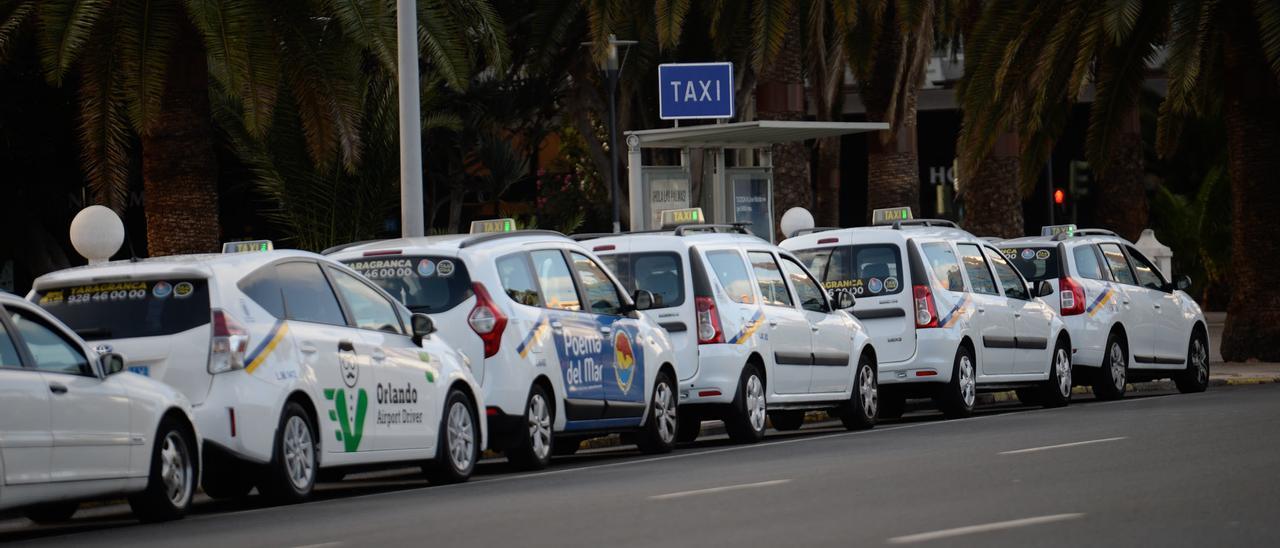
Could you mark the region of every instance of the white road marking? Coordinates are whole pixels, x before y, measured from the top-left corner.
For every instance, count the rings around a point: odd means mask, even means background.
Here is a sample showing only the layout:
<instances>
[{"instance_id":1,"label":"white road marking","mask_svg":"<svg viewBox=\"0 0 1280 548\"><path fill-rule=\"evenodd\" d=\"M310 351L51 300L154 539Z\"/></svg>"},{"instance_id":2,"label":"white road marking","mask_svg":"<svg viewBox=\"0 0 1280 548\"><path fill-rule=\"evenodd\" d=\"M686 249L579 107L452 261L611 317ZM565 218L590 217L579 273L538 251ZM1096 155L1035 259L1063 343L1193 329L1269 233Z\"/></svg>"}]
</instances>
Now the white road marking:
<instances>
[{"instance_id":1,"label":"white road marking","mask_svg":"<svg viewBox=\"0 0 1280 548\"><path fill-rule=\"evenodd\" d=\"M303 545L292 547L295 548L330 548L342 545L342 542L338 542L330 542L314 544Z\"/></svg>"},{"instance_id":2,"label":"white road marking","mask_svg":"<svg viewBox=\"0 0 1280 548\"><path fill-rule=\"evenodd\" d=\"M676 492L652 496L648 498L652 500L667 500L692 496L718 493L746 489L765 487L783 484L790 482L790 479L779 479L752 483L724 486L695 490Z\"/></svg>"},{"instance_id":3,"label":"white road marking","mask_svg":"<svg viewBox=\"0 0 1280 548\"><path fill-rule=\"evenodd\" d=\"M890 538L886 541L891 544L907 544L924 542L967 535L1010 529L1063 521L1078 519L1086 515L1082 513L1066 513L1041 516L955 528Z\"/></svg>"},{"instance_id":4,"label":"white road marking","mask_svg":"<svg viewBox=\"0 0 1280 548\"><path fill-rule=\"evenodd\" d=\"M999 452L1000 455L1008 455L1028 453L1056 449L1093 444L1109 442L1127 439L1127 437L1116 437L1099 439L1075 442L1053 445Z\"/></svg>"}]
</instances>

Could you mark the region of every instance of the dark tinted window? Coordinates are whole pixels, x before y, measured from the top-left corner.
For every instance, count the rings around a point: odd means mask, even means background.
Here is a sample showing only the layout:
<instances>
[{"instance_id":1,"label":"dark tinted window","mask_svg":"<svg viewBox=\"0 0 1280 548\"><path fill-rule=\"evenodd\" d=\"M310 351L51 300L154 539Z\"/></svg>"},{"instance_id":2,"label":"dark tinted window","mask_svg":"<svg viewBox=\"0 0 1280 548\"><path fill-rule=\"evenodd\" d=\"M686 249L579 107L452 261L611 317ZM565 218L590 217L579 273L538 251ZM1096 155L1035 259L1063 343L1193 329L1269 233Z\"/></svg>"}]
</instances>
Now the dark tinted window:
<instances>
[{"instance_id":1,"label":"dark tinted window","mask_svg":"<svg viewBox=\"0 0 1280 548\"><path fill-rule=\"evenodd\" d=\"M131 281L91 284L44 290L36 294L37 304L52 314L86 340L118 339L170 335L208 324L210 320L209 293L206 279L169 279L165 280Z\"/></svg>"},{"instance_id":2,"label":"dark tinted window","mask_svg":"<svg viewBox=\"0 0 1280 548\"><path fill-rule=\"evenodd\" d=\"M754 304L754 292L751 286L751 282L741 255L735 251L714 251L706 254L711 269L732 301L743 304Z\"/></svg>"},{"instance_id":3,"label":"dark tinted window","mask_svg":"<svg viewBox=\"0 0 1280 548\"><path fill-rule=\"evenodd\" d=\"M1006 297L1024 300L1030 300L1030 295L1026 283L1014 268L1001 253L989 248L983 248L996 272Z\"/></svg>"},{"instance_id":4,"label":"dark tinted window","mask_svg":"<svg viewBox=\"0 0 1280 548\"><path fill-rule=\"evenodd\" d=\"M270 265L261 268L238 283L238 288L257 304L265 309L274 317L278 319L285 319L284 297L276 273L275 266Z\"/></svg>"},{"instance_id":5,"label":"dark tinted window","mask_svg":"<svg viewBox=\"0 0 1280 548\"><path fill-rule=\"evenodd\" d=\"M92 373L87 359L78 346L73 344L41 319L31 314L16 310L9 310L11 320L26 346L29 353L33 359L35 368L42 371L82 375L91 375Z\"/></svg>"},{"instance_id":6,"label":"dark tinted window","mask_svg":"<svg viewBox=\"0 0 1280 548\"><path fill-rule=\"evenodd\" d=\"M829 293L842 290L852 293L855 297L896 294L903 290L903 273L900 250L897 246L881 244L845 246L803 251L796 254L821 281Z\"/></svg>"},{"instance_id":7,"label":"dark tinted window","mask_svg":"<svg viewBox=\"0 0 1280 548\"><path fill-rule=\"evenodd\" d=\"M501 257L496 263L500 281L506 294L517 303L529 306L540 306L541 302L539 292L526 255L521 253Z\"/></svg>"},{"instance_id":8,"label":"dark tinted window","mask_svg":"<svg viewBox=\"0 0 1280 548\"><path fill-rule=\"evenodd\" d=\"M1130 269L1123 252L1119 246L1115 244L1100 244L1101 251L1114 279L1121 283L1131 285L1137 285L1133 272Z\"/></svg>"},{"instance_id":9,"label":"dark tinted window","mask_svg":"<svg viewBox=\"0 0 1280 548\"><path fill-rule=\"evenodd\" d=\"M346 265L369 279L414 312L423 313L435 313L450 310L472 296L471 280L464 264L459 259L437 256L385 256L343 261Z\"/></svg>"},{"instance_id":10,"label":"dark tinted window","mask_svg":"<svg viewBox=\"0 0 1280 548\"><path fill-rule=\"evenodd\" d=\"M791 298L779 266L771 254L764 252L749 252L748 256L753 268L759 289L761 293L763 304L787 307L793 306Z\"/></svg>"},{"instance_id":11,"label":"dark tinted window","mask_svg":"<svg viewBox=\"0 0 1280 548\"><path fill-rule=\"evenodd\" d=\"M275 265L284 297L287 319L335 325L346 325L346 321L333 291L318 264L309 262L289 262Z\"/></svg>"},{"instance_id":12,"label":"dark tinted window","mask_svg":"<svg viewBox=\"0 0 1280 548\"><path fill-rule=\"evenodd\" d=\"M1027 280L1035 282L1058 278L1060 258L1057 247L1005 247L1001 249L1002 255L1019 270L1019 271Z\"/></svg>"},{"instance_id":13,"label":"dark tinted window","mask_svg":"<svg viewBox=\"0 0 1280 548\"><path fill-rule=\"evenodd\" d=\"M1101 268L1100 260L1096 246L1090 245L1082 245L1074 248L1072 252L1074 258L1076 271L1079 276L1090 279L1099 280L1107 280Z\"/></svg>"},{"instance_id":14,"label":"dark tinted window","mask_svg":"<svg viewBox=\"0 0 1280 548\"><path fill-rule=\"evenodd\" d=\"M12 339L6 329L4 324L0 322L0 367L22 367L20 356Z\"/></svg>"},{"instance_id":15,"label":"dark tinted window","mask_svg":"<svg viewBox=\"0 0 1280 548\"><path fill-rule=\"evenodd\" d=\"M791 283L803 308L808 311L821 312L828 312L823 289L798 263L786 257L782 257L782 269Z\"/></svg>"},{"instance_id":16,"label":"dark tinted window","mask_svg":"<svg viewBox=\"0 0 1280 548\"><path fill-rule=\"evenodd\" d=\"M961 272L960 262L950 244L944 243L931 243L921 246L928 261L938 285L943 289L955 292L962 292L966 289Z\"/></svg>"},{"instance_id":17,"label":"dark tinted window","mask_svg":"<svg viewBox=\"0 0 1280 548\"><path fill-rule=\"evenodd\" d=\"M1126 247L1132 261L1132 266L1136 276L1138 284L1148 289L1163 290L1165 284L1163 279L1157 268L1136 249L1132 247Z\"/></svg>"},{"instance_id":18,"label":"dark tinted window","mask_svg":"<svg viewBox=\"0 0 1280 548\"><path fill-rule=\"evenodd\" d=\"M975 293L990 295L999 295L996 283L978 246L971 244L959 244L957 247L963 264Z\"/></svg>"},{"instance_id":19,"label":"dark tinted window","mask_svg":"<svg viewBox=\"0 0 1280 548\"><path fill-rule=\"evenodd\" d=\"M579 253L571 253L573 266L586 297L589 310L597 314L614 315L620 315L622 302L617 287L605 273L602 267L589 258Z\"/></svg>"},{"instance_id":20,"label":"dark tinted window","mask_svg":"<svg viewBox=\"0 0 1280 548\"><path fill-rule=\"evenodd\" d=\"M654 294L656 307L676 307L684 303L684 281L683 266L679 255L668 252L652 252L650 253L616 254L601 256L601 261L618 277L620 282L630 291L645 290Z\"/></svg>"}]
</instances>

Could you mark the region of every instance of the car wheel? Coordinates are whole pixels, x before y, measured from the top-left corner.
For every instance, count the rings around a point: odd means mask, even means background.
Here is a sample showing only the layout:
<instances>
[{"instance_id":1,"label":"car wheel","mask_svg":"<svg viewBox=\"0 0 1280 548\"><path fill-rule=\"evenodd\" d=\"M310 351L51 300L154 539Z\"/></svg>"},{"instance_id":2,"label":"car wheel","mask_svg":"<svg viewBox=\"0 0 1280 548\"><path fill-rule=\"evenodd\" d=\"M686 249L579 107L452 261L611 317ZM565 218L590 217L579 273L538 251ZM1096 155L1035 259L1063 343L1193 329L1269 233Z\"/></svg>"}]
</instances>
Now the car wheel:
<instances>
[{"instance_id":1,"label":"car wheel","mask_svg":"<svg viewBox=\"0 0 1280 548\"><path fill-rule=\"evenodd\" d=\"M480 454L480 436L477 419L471 399L461 390L451 389L446 400L442 422L439 427L436 456L428 465L424 466L424 473L431 484L449 484L465 482L470 478Z\"/></svg>"},{"instance_id":2,"label":"car wheel","mask_svg":"<svg viewBox=\"0 0 1280 548\"><path fill-rule=\"evenodd\" d=\"M1181 393L1195 393L1205 391L1209 385L1210 373L1210 367L1208 353L1208 344L1203 334L1197 331L1192 337L1189 343L1187 366L1186 370L1174 378L1177 387Z\"/></svg>"},{"instance_id":3,"label":"car wheel","mask_svg":"<svg viewBox=\"0 0 1280 548\"><path fill-rule=\"evenodd\" d=\"M794 431L800 429L804 423L805 411L788 410L790 411L773 411L768 413L769 420L772 424L773 428L779 431Z\"/></svg>"},{"instance_id":4,"label":"car wheel","mask_svg":"<svg viewBox=\"0 0 1280 548\"><path fill-rule=\"evenodd\" d=\"M278 503L289 504L300 502L309 497L314 488L317 476L319 453L314 430L310 416L298 402L290 402L285 406L277 431L273 458L266 468L263 479L259 482L259 489L269 498Z\"/></svg>"},{"instance_id":5,"label":"car wheel","mask_svg":"<svg viewBox=\"0 0 1280 548\"><path fill-rule=\"evenodd\" d=\"M518 468L526 470L537 470L545 468L549 465L553 450L554 439L553 434L554 414L551 397L541 385L534 384L530 391L524 416L525 434L517 441L517 445L506 452L508 460Z\"/></svg>"},{"instance_id":6,"label":"car wheel","mask_svg":"<svg viewBox=\"0 0 1280 548\"><path fill-rule=\"evenodd\" d=\"M896 419L901 418L905 411L905 403L906 399L905 394L897 390L878 388L878 419Z\"/></svg>"},{"instance_id":7,"label":"car wheel","mask_svg":"<svg viewBox=\"0 0 1280 548\"><path fill-rule=\"evenodd\" d=\"M729 412L724 421L729 438L736 443L755 443L764 438L767 412L766 386L755 364L748 364L743 370L736 395Z\"/></svg>"},{"instance_id":8,"label":"car wheel","mask_svg":"<svg viewBox=\"0 0 1280 548\"><path fill-rule=\"evenodd\" d=\"M1039 398L1043 406L1047 408L1066 406L1069 402L1072 394L1072 367L1069 347L1065 342L1060 340L1056 346L1052 354L1049 375L1048 379L1041 385Z\"/></svg>"},{"instance_id":9,"label":"car wheel","mask_svg":"<svg viewBox=\"0 0 1280 548\"><path fill-rule=\"evenodd\" d=\"M944 386L940 395L936 397L937 404L947 418L964 418L972 415L976 399L976 368L972 351L966 346L961 346L958 350L954 361L952 375L950 382Z\"/></svg>"},{"instance_id":10,"label":"car wheel","mask_svg":"<svg viewBox=\"0 0 1280 548\"><path fill-rule=\"evenodd\" d=\"M78 511L80 504L78 501L52 503L29 507L23 511L23 515L33 522L40 524L54 524L66 522Z\"/></svg>"},{"instance_id":11,"label":"car wheel","mask_svg":"<svg viewBox=\"0 0 1280 548\"><path fill-rule=\"evenodd\" d=\"M695 441L700 434L703 417L698 413L686 410L679 413L679 420L677 436L677 441L681 443L691 443Z\"/></svg>"},{"instance_id":12,"label":"car wheel","mask_svg":"<svg viewBox=\"0 0 1280 548\"><path fill-rule=\"evenodd\" d=\"M864 430L874 427L878 417L879 405L878 380L876 370L869 356L864 355L859 361L852 396L840 415L841 423L849 430Z\"/></svg>"},{"instance_id":13,"label":"car wheel","mask_svg":"<svg viewBox=\"0 0 1280 548\"><path fill-rule=\"evenodd\" d=\"M194 494L198 476L196 466L196 443L189 431L178 422L170 419L166 419L161 422L152 452L149 475L146 490L129 497L129 503L135 515L144 522L168 521L183 517L190 505Z\"/></svg>"},{"instance_id":14,"label":"car wheel","mask_svg":"<svg viewBox=\"0 0 1280 548\"><path fill-rule=\"evenodd\" d=\"M1095 397L1100 400L1115 400L1123 397L1127 388L1128 351L1124 339L1114 332L1108 339L1104 356L1104 362L1094 377L1093 390Z\"/></svg>"},{"instance_id":15,"label":"car wheel","mask_svg":"<svg viewBox=\"0 0 1280 548\"><path fill-rule=\"evenodd\" d=\"M643 430L635 441L642 452L651 454L669 452L675 447L678 429L678 396L674 384L667 373L661 372L657 377L650 406L651 414Z\"/></svg>"}]
</instances>

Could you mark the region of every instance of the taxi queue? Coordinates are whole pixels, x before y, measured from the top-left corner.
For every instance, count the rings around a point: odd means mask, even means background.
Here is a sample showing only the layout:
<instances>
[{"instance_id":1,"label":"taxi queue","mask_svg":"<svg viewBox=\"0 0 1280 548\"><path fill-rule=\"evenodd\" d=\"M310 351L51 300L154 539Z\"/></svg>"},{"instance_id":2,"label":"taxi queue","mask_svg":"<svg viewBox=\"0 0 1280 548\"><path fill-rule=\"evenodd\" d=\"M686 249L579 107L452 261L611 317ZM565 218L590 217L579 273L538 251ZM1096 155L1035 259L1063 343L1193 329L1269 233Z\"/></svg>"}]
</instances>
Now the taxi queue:
<instances>
[{"instance_id":1,"label":"taxi queue","mask_svg":"<svg viewBox=\"0 0 1280 548\"><path fill-rule=\"evenodd\" d=\"M975 237L949 221L913 218L908 207L876 211L870 228L806 228L775 246L737 225L704 224L700 209L664 211L662 231L566 236L551 231L517 230L512 219L477 221L469 234L362 242L315 253L276 249L267 241L228 243L223 253L113 262L64 270L39 277L26 300L0 294L0 510L18 509L37 523L67 520L84 500L126 496L140 519L155 521L182 517L199 486L213 498L242 498L254 490L283 503L306 500L316 484L375 467L418 465L431 483L466 482L485 448L500 452L519 469L538 469L578 449L584 439L614 433L648 453L661 453L697 438L704 420L722 420L733 442L760 441L766 429L797 430L810 410L825 410L849 429L872 428L878 419L900 417L909 398L931 398L947 418L969 416L981 391L1015 390L1025 404L1068 405L1075 385L1089 385L1100 399L1122 398L1129 381L1172 377L1182 392L1204 391L1209 375L1207 330L1184 276L1171 281L1131 243L1107 231L1055 226L1034 237L1004 241Z\"/></svg>"}]
</instances>

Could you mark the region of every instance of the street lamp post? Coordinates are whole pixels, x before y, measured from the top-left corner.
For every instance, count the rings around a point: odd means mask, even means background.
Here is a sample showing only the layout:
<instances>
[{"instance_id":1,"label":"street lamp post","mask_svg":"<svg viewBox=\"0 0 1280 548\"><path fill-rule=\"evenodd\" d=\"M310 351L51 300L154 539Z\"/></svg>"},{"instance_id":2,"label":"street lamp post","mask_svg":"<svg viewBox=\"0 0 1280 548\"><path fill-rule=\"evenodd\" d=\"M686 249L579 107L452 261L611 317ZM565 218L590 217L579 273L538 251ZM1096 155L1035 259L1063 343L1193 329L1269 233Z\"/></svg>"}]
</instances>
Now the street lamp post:
<instances>
[{"instance_id":1,"label":"street lamp post","mask_svg":"<svg viewBox=\"0 0 1280 548\"><path fill-rule=\"evenodd\" d=\"M609 113L609 132L610 164L613 216L613 233L621 233L620 216L620 189L618 159L618 138L616 97L619 74L620 70L618 52L618 46L630 46L638 42L630 40L617 40L615 35L610 34L609 39L608 51L604 67L608 89Z\"/></svg>"},{"instance_id":2,"label":"street lamp post","mask_svg":"<svg viewBox=\"0 0 1280 548\"><path fill-rule=\"evenodd\" d=\"M403 237L425 236L420 117L420 97L417 42L416 0L397 0L398 88L399 102L401 195L401 231Z\"/></svg>"}]
</instances>

